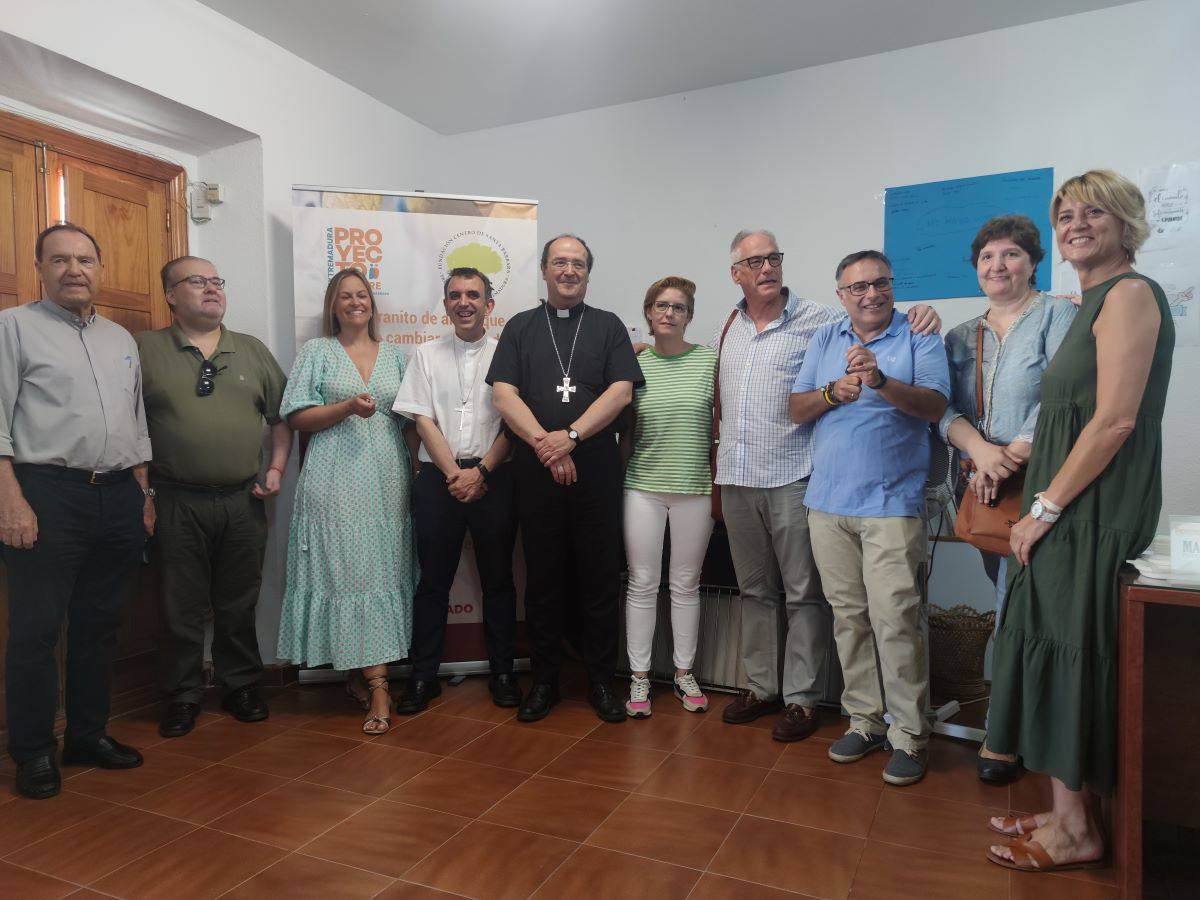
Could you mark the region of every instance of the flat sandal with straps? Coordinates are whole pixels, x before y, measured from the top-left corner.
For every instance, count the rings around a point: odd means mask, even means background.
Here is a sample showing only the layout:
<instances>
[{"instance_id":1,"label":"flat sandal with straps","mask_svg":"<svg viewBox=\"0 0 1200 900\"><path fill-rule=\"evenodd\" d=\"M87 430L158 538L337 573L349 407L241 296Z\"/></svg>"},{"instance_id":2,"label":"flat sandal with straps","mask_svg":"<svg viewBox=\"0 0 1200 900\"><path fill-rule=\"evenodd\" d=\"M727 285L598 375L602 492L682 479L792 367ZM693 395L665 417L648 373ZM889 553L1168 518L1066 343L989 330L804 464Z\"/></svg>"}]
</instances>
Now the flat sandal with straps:
<instances>
[{"instance_id":1,"label":"flat sandal with straps","mask_svg":"<svg viewBox=\"0 0 1200 900\"><path fill-rule=\"evenodd\" d=\"M391 723L390 715L370 715L363 724L363 733L373 736L383 735L390 729ZM389 686L386 675L378 675L365 679L369 693L382 688L387 693ZM389 696L389 713L390 709L390 694Z\"/></svg>"},{"instance_id":2,"label":"flat sandal with straps","mask_svg":"<svg viewBox=\"0 0 1200 900\"><path fill-rule=\"evenodd\" d=\"M1010 837L1024 836L1032 832L1039 827L1036 816L1031 815L1027 816L1008 816L1003 819L999 827L993 825L989 818L988 827L993 832Z\"/></svg>"}]
</instances>

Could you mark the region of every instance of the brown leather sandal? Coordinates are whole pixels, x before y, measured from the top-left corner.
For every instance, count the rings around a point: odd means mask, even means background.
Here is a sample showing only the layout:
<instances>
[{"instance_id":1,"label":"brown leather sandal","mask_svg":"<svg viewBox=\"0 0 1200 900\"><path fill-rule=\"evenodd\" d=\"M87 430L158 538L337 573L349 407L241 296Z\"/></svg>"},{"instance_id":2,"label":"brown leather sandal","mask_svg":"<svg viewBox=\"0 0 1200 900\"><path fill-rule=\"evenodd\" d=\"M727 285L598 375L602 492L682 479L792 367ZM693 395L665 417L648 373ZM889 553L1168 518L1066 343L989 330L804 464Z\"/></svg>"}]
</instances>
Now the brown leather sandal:
<instances>
[{"instance_id":1,"label":"brown leather sandal","mask_svg":"<svg viewBox=\"0 0 1200 900\"><path fill-rule=\"evenodd\" d=\"M390 715L370 715L363 724L363 732L368 735L375 736L386 734L392 725ZM366 679L366 684L371 693L382 688L387 694L389 687L386 675L378 675ZM389 694L389 713L391 703Z\"/></svg>"},{"instance_id":2,"label":"brown leather sandal","mask_svg":"<svg viewBox=\"0 0 1200 900\"><path fill-rule=\"evenodd\" d=\"M989 817L988 828L994 832L1010 837L1020 837L1031 833L1039 826L1034 815L1020 817L1016 816L1009 816L1004 818L999 828L993 825Z\"/></svg>"},{"instance_id":3,"label":"brown leather sandal","mask_svg":"<svg viewBox=\"0 0 1200 900\"><path fill-rule=\"evenodd\" d=\"M989 848L987 855L988 860L1000 866L1017 871L1045 873L1072 870L1104 868L1109 864L1105 857L1095 860L1059 864L1055 863L1043 846L1036 841L1024 836L1008 845L1013 858L1007 859L995 853Z\"/></svg>"}]
</instances>

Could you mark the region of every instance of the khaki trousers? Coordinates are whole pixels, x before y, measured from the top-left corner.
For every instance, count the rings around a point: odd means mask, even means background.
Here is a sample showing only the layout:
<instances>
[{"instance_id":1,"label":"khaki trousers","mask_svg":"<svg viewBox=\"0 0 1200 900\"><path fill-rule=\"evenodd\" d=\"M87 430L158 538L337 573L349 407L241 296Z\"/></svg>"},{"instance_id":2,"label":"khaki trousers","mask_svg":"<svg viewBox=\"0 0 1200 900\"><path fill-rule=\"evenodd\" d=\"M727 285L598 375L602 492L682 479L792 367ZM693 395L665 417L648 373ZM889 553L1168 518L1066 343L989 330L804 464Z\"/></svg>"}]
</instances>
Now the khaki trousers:
<instances>
[{"instance_id":1,"label":"khaki trousers","mask_svg":"<svg viewBox=\"0 0 1200 900\"><path fill-rule=\"evenodd\" d=\"M893 748L910 751L924 748L931 728L924 714L928 675L922 604L917 575L926 552L925 523L914 517L872 517L838 516L809 509L809 527L812 549L824 590L833 611L835 640L844 678L842 705L851 716L851 728L875 735L886 732ZM883 719L885 708L893 717L889 728Z\"/></svg>"}]
</instances>

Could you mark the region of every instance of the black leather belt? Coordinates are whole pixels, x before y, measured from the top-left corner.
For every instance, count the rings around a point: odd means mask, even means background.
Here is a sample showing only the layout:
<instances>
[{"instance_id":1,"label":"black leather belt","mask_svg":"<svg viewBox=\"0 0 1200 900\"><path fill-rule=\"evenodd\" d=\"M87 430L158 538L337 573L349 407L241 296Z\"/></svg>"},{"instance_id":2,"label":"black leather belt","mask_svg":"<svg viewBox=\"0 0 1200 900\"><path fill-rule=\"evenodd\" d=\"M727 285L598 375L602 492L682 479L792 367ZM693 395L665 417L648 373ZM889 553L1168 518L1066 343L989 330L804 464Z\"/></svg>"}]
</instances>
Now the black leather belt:
<instances>
[{"instance_id":1,"label":"black leather belt","mask_svg":"<svg viewBox=\"0 0 1200 900\"><path fill-rule=\"evenodd\" d=\"M476 456L471 458L465 458L457 459L456 462L459 468L462 469L474 468L478 466L482 460Z\"/></svg>"},{"instance_id":2,"label":"black leather belt","mask_svg":"<svg viewBox=\"0 0 1200 900\"><path fill-rule=\"evenodd\" d=\"M216 495L229 495L243 492L252 486L256 480L256 476L253 476L238 484L224 486L204 485L170 481L156 478L152 479L152 485L157 490L178 491Z\"/></svg>"},{"instance_id":3,"label":"black leather belt","mask_svg":"<svg viewBox=\"0 0 1200 900\"><path fill-rule=\"evenodd\" d=\"M14 464L14 469L39 473L64 480L79 482L99 486L115 484L130 480L133 474L133 468L128 468L103 472L79 469L49 464L23 464Z\"/></svg>"}]
</instances>

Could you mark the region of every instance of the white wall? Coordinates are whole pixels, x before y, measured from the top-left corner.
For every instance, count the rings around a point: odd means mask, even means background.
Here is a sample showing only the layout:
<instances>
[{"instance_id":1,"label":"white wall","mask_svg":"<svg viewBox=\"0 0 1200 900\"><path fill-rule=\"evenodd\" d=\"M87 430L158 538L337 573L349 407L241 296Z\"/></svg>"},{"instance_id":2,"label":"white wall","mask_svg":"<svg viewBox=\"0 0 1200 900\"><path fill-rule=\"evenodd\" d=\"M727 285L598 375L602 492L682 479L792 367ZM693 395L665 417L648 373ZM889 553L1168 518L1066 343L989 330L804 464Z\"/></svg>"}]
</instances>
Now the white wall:
<instances>
[{"instance_id":1,"label":"white wall","mask_svg":"<svg viewBox=\"0 0 1200 900\"><path fill-rule=\"evenodd\" d=\"M446 143L434 189L538 198L541 235L573 230L587 238L598 259L589 297L635 323L647 284L668 273L684 274L699 284L694 336L707 341L737 296L729 277L727 249L731 235L744 226L772 228L786 254L786 280L800 295L834 304L833 269L845 252L882 244L882 191L889 186L1053 165L1058 181L1098 165L1135 175L1139 166L1200 158L1200 119L1194 113L1200 77L1200 4L1186 0L1150 1L701 91L453 137ZM1164 513L1200 512L1200 472L1193 462L1200 439L1200 417L1191 391L1200 373L1195 347L1177 350L1166 425ZM954 300L935 303L949 327L981 311L983 300Z\"/></svg>"}]
</instances>

